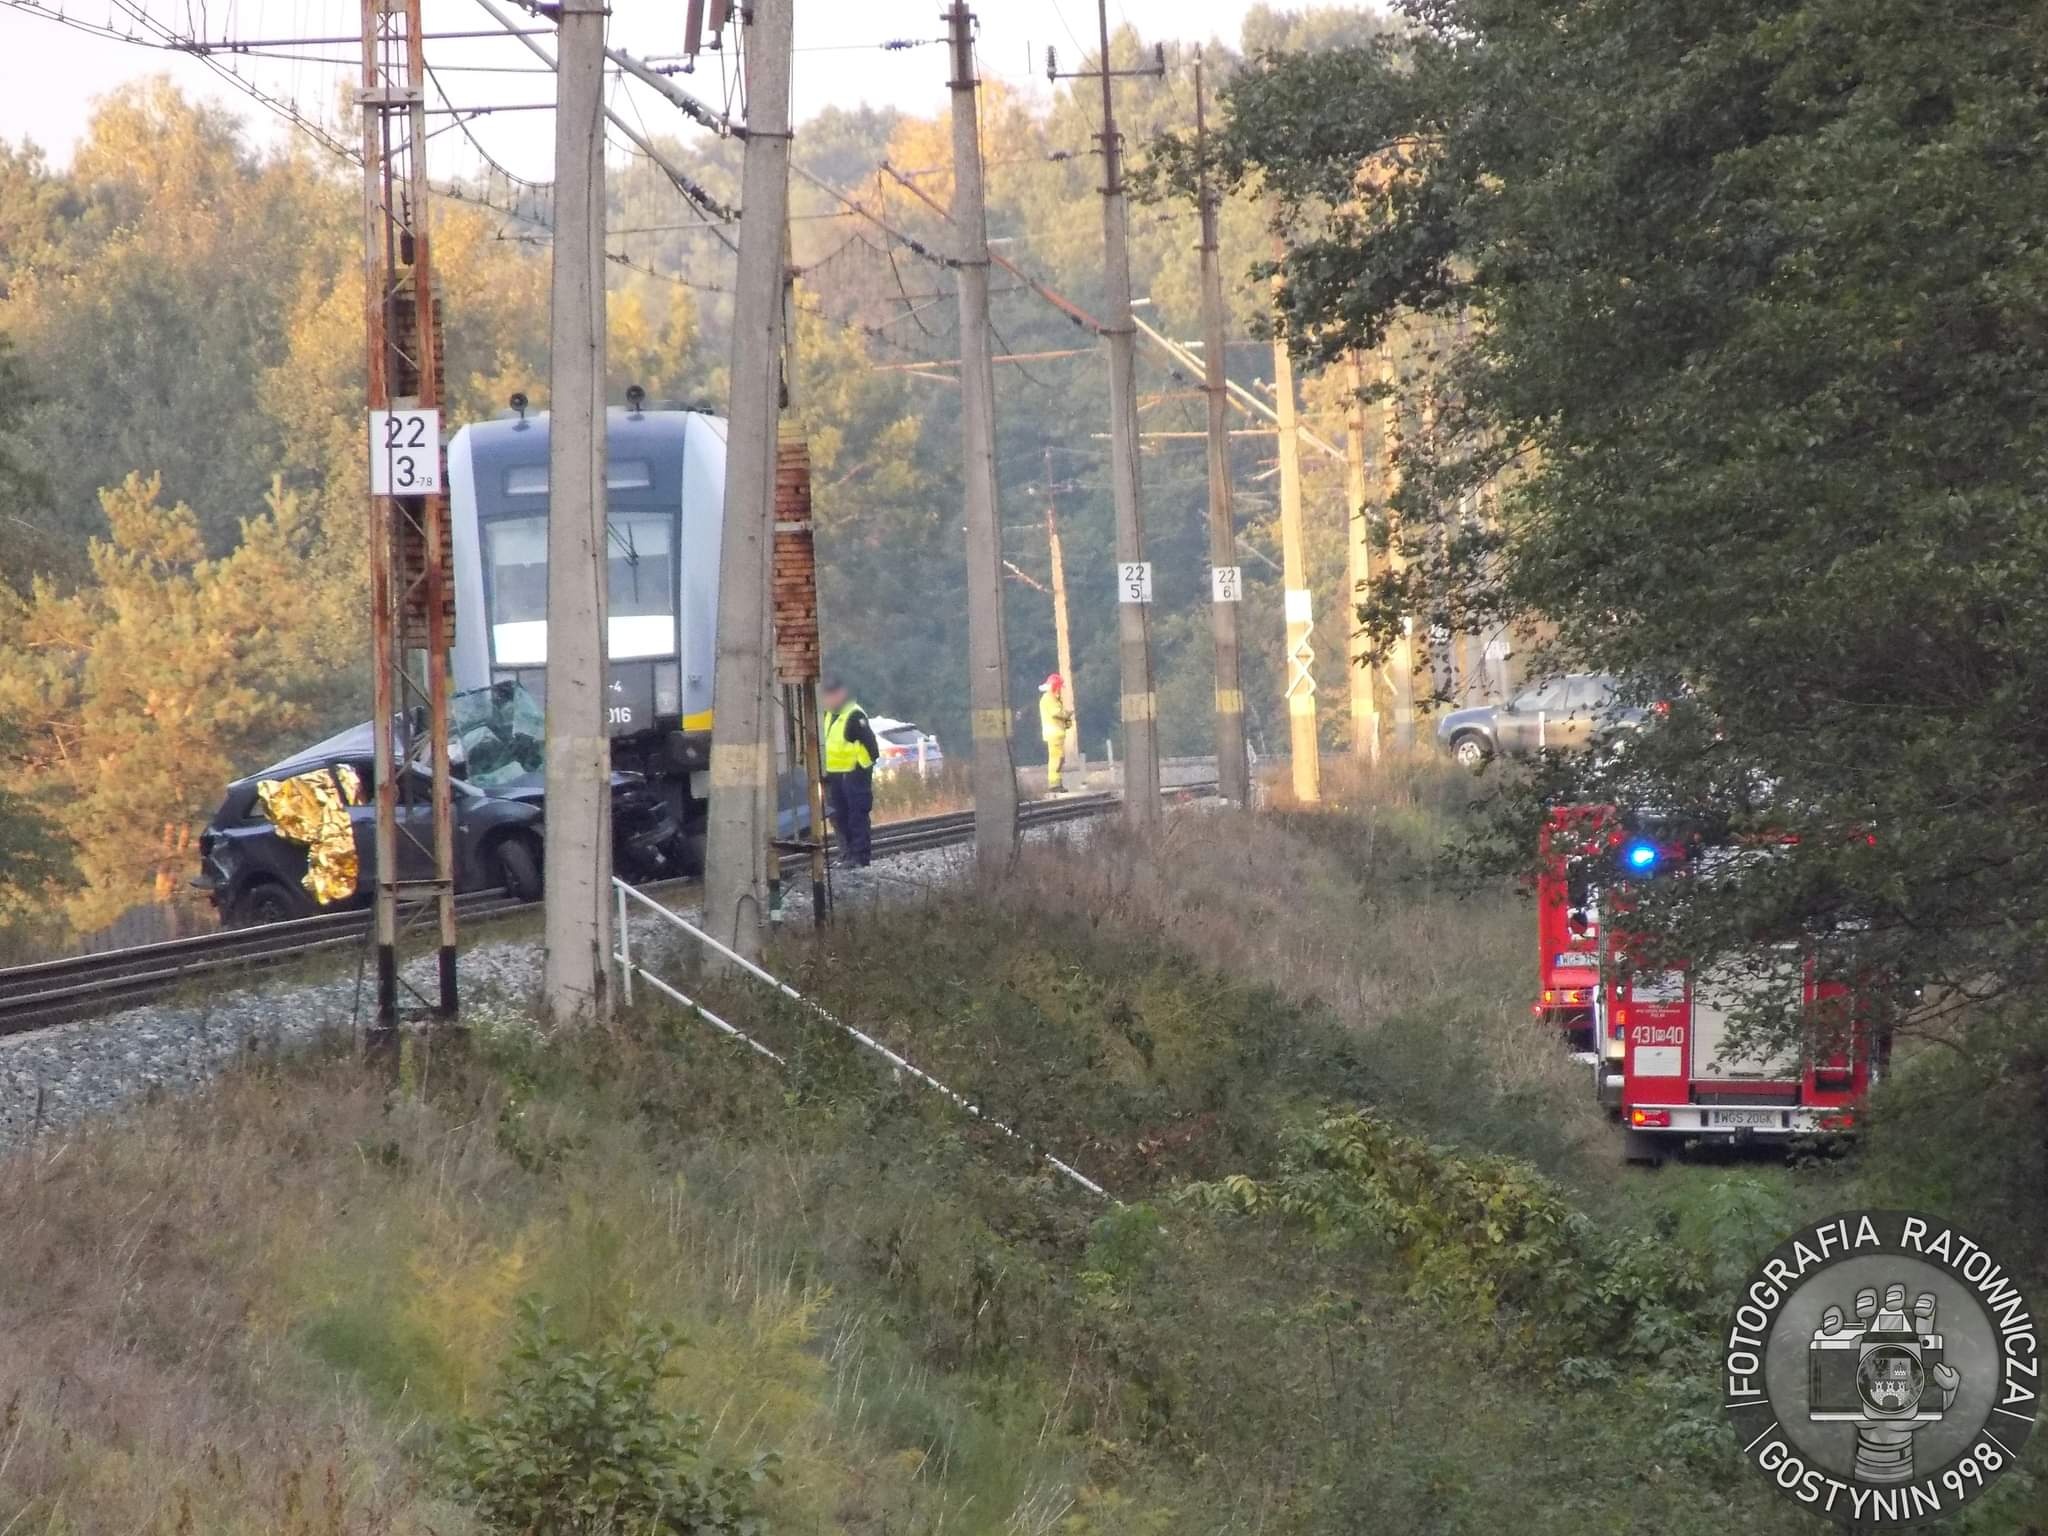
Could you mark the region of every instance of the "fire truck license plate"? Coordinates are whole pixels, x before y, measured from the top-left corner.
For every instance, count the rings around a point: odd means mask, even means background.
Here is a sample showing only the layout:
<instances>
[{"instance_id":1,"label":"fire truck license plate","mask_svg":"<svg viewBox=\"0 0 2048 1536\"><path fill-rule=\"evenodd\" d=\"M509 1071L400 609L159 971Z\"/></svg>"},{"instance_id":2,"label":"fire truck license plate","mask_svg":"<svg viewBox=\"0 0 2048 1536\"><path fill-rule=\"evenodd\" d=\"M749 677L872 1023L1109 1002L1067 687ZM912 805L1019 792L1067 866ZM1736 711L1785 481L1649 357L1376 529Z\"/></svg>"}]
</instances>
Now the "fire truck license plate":
<instances>
[{"instance_id":1,"label":"fire truck license plate","mask_svg":"<svg viewBox=\"0 0 2048 1536\"><path fill-rule=\"evenodd\" d=\"M1712 1124L1719 1126L1746 1127L1770 1127L1779 1124L1779 1116L1776 1111L1764 1109L1721 1109L1712 1112Z\"/></svg>"}]
</instances>

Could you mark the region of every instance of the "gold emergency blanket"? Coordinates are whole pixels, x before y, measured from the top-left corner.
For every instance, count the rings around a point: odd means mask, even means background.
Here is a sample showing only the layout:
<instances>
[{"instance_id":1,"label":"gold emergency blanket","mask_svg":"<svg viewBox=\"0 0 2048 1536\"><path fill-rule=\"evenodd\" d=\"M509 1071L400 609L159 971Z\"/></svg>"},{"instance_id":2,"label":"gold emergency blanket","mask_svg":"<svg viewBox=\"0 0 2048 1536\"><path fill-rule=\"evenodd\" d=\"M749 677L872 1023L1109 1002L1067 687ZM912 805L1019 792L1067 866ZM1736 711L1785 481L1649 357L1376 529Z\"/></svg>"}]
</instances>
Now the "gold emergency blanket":
<instances>
[{"instance_id":1,"label":"gold emergency blanket","mask_svg":"<svg viewBox=\"0 0 2048 1536\"><path fill-rule=\"evenodd\" d=\"M361 782L353 769L343 764L336 773L323 768L282 780L263 780L257 785L259 800L282 838L308 846L308 864L303 886L324 906L356 892L359 874L354 832L346 807L361 802Z\"/></svg>"}]
</instances>

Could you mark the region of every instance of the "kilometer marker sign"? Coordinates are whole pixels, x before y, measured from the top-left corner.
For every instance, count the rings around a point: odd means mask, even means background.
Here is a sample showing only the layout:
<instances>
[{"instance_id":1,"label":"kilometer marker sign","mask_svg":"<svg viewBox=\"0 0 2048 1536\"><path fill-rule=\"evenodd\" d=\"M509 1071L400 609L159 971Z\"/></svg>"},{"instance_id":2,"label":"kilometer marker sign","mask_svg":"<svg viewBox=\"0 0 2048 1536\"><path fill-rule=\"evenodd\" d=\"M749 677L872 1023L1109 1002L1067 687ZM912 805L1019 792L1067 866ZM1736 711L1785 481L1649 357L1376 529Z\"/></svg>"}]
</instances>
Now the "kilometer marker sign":
<instances>
[{"instance_id":1,"label":"kilometer marker sign","mask_svg":"<svg viewBox=\"0 0 2048 1536\"><path fill-rule=\"evenodd\" d=\"M369 425L372 494L386 496L422 496L441 492L440 423L437 409L370 410Z\"/></svg>"}]
</instances>

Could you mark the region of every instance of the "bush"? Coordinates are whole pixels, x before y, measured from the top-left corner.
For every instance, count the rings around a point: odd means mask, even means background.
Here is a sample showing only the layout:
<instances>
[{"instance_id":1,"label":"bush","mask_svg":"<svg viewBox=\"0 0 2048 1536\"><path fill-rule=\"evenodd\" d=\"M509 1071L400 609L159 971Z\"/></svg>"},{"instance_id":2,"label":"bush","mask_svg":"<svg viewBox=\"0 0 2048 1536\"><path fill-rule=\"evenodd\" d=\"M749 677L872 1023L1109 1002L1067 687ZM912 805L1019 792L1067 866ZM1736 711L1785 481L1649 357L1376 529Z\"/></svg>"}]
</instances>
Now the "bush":
<instances>
[{"instance_id":1,"label":"bush","mask_svg":"<svg viewBox=\"0 0 2048 1536\"><path fill-rule=\"evenodd\" d=\"M1278 1215L1306 1227L1318 1245L1333 1248L1364 1240L1388 1247L1410 1274L1409 1296L1452 1321L1509 1322L1522 1349L1551 1360L1590 1355L1635 1364L1685 1364L1705 1345L1711 1288L1707 1264L1675 1245L1642 1241L1631 1233L1605 1238L1551 1181L1515 1158L1459 1153L1402 1132L1374 1114L1336 1114L1284 1137L1282 1171L1267 1182L1239 1175L1184 1188L1182 1199L1210 1211Z\"/></svg>"},{"instance_id":2,"label":"bush","mask_svg":"<svg viewBox=\"0 0 2048 1536\"><path fill-rule=\"evenodd\" d=\"M458 1428L452 1466L490 1529L525 1536L696 1536L696 1532L749 1536L763 1528L755 1510L755 1488L773 1472L773 1456L758 1457L747 1467L720 1466L705 1454L701 1421L659 1406L660 1385L674 1375L667 1362L683 1342L676 1329L631 1322L623 1339L585 1351L571 1350L542 1307L530 1299L521 1303L521 1317L494 1413Z\"/></svg>"}]
</instances>

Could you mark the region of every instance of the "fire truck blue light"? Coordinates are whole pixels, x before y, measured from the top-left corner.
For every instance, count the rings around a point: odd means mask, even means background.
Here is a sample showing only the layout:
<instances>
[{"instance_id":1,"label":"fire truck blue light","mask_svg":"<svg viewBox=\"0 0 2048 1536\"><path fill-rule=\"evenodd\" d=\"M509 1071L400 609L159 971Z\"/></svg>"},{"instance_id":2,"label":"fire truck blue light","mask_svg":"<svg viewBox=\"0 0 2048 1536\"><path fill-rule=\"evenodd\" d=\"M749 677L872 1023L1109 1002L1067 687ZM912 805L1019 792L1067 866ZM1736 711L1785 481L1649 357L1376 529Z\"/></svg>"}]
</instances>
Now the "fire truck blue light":
<instances>
[{"instance_id":1,"label":"fire truck blue light","mask_svg":"<svg viewBox=\"0 0 2048 1536\"><path fill-rule=\"evenodd\" d=\"M1630 843L1625 850L1624 858L1629 869L1638 872L1647 872L1654 868L1659 859L1659 851L1654 843L1643 841Z\"/></svg>"}]
</instances>

